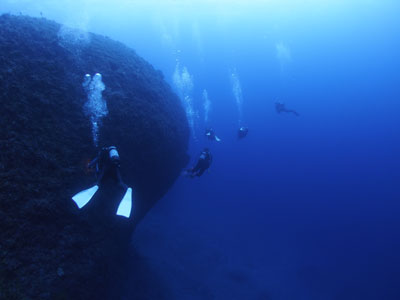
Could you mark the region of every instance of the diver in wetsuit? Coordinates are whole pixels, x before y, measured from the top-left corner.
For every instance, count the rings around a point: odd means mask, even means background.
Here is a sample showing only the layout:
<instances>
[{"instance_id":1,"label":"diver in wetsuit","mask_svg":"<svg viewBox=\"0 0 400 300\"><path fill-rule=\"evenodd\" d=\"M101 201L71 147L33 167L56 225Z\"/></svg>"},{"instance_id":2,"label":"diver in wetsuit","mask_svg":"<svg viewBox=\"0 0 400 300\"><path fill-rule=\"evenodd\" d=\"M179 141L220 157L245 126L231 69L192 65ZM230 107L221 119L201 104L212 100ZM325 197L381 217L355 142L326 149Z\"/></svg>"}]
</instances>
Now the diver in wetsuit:
<instances>
[{"instance_id":1,"label":"diver in wetsuit","mask_svg":"<svg viewBox=\"0 0 400 300\"><path fill-rule=\"evenodd\" d=\"M246 127L240 127L238 131L238 138L241 139L247 136L248 132L248 128Z\"/></svg>"},{"instance_id":2,"label":"diver in wetsuit","mask_svg":"<svg viewBox=\"0 0 400 300\"><path fill-rule=\"evenodd\" d=\"M287 109L284 103L278 101L276 102L275 103L275 108L277 112L277 113L281 114L280 113L284 112L289 113L293 113L295 116L299 116L299 113L294 110L290 109Z\"/></svg>"},{"instance_id":3,"label":"diver in wetsuit","mask_svg":"<svg viewBox=\"0 0 400 300\"><path fill-rule=\"evenodd\" d=\"M208 128L207 130L206 128L205 135L209 140L213 141L217 141L218 142L222 140L218 137L217 137L213 128Z\"/></svg>"},{"instance_id":4,"label":"diver in wetsuit","mask_svg":"<svg viewBox=\"0 0 400 300\"><path fill-rule=\"evenodd\" d=\"M93 168L95 166L97 183L100 187L102 185L104 178L111 178L114 182L122 187L126 188L126 185L122 181L120 173L120 159L119 154L115 146L108 147L103 147L99 152L98 156L94 159L88 164L88 168Z\"/></svg>"},{"instance_id":5,"label":"diver in wetsuit","mask_svg":"<svg viewBox=\"0 0 400 300\"><path fill-rule=\"evenodd\" d=\"M205 148L201 153L198 161L195 167L191 169L187 170L187 171L191 178L193 178L196 176L200 177L210 166L212 162L212 156L208 148Z\"/></svg>"},{"instance_id":6,"label":"diver in wetsuit","mask_svg":"<svg viewBox=\"0 0 400 300\"><path fill-rule=\"evenodd\" d=\"M87 165L90 168L96 167L96 175L97 183L90 188L82 191L73 196L72 199L77 205L79 209L80 209L87 205L99 189L105 188L107 189L105 182L110 179L115 184L126 190L126 191L118 207L116 214L128 218L130 217L132 208L132 189L124 184L121 178L120 171L120 158L116 146L111 146L109 147L103 147L99 152L98 156Z\"/></svg>"}]
</instances>

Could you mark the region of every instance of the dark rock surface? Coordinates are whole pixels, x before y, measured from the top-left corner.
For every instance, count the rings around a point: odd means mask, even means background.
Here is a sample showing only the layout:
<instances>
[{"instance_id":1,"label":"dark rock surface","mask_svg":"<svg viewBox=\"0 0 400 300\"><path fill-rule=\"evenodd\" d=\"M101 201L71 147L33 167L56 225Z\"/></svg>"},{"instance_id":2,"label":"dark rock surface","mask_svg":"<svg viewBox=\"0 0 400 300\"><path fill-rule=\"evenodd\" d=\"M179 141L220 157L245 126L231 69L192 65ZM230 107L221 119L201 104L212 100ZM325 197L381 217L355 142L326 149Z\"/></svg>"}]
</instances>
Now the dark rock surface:
<instances>
[{"instance_id":1,"label":"dark rock surface","mask_svg":"<svg viewBox=\"0 0 400 300\"><path fill-rule=\"evenodd\" d=\"M123 276L126 251L135 225L171 186L187 162L186 152L189 133L186 117L178 99L163 79L162 74L122 44L101 36L70 31L49 20L18 16L2 15L0 19L0 246L0 299L118 299L118 288L115 284ZM94 184L94 176L85 170L86 162L97 154L92 139L90 120L85 116L82 108L87 98L81 84L86 73L93 74L98 72L102 74L106 89L103 93L110 113L101 122L99 145L117 145L122 161L121 172L124 182L135 189L136 200L134 213L129 220L114 215L121 191L114 191L111 187L84 211L79 211L70 198L75 193Z\"/></svg>"}]
</instances>

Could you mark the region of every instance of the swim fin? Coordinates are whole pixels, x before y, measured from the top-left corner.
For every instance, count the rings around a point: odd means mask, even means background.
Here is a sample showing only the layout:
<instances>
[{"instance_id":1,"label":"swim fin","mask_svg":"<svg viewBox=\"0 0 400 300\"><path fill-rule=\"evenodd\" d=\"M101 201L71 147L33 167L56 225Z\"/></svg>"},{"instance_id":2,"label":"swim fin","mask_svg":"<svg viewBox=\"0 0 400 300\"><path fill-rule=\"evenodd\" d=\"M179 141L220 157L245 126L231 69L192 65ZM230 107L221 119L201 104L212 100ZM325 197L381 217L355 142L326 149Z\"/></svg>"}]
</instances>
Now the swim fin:
<instances>
[{"instance_id":1,"label":"swim fin","mask_svg":"<svg viewBox=\"0 0 400 300\"><path fill-rule=\"evenodd\" d=\"M128 218L130 217L132 206L132 188L128 188L120 203L116 214Z\"/></svg>"},{"instance_id":2,"label":"swim fin","mask_svg":"<svg viewBox=\"0 0 400 300\"><path fill-rule=\"evenodd\" d=\"M219 142L222 140L216 136L215 135L215 139L218 143Z\"/></svg>"},{"instance_id":3,"label":"swim fin","mask_svg":"<svg viewBox=\"0 0 400 300\"><path fill-rule=\"evenodd\" d=\"M96 185L88 189L82 191L73 196L72 199L78 206L79 208L80 209L86 205L92 198L95 193L96 193L98 189L98 185Z\"/></svg>"}]
</instances>

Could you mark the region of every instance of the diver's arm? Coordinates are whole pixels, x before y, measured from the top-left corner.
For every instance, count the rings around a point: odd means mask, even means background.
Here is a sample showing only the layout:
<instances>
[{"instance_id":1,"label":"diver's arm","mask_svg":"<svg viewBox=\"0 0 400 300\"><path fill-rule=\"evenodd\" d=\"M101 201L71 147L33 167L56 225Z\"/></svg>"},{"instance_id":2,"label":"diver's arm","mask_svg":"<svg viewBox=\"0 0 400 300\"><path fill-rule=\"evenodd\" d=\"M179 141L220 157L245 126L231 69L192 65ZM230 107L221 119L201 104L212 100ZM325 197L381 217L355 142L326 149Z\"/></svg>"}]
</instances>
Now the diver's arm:
<instances>
[{"instance_id":1,"label":"diver's arm","mask_svg":"<svg viewBox=\"0 0 400 300\"><path fill-rule=\"evenodd\" d=\"M88 168L91 168L98 162L99 158L98 157L94 158L88 165Z\"/></svg>"}]
</instances>

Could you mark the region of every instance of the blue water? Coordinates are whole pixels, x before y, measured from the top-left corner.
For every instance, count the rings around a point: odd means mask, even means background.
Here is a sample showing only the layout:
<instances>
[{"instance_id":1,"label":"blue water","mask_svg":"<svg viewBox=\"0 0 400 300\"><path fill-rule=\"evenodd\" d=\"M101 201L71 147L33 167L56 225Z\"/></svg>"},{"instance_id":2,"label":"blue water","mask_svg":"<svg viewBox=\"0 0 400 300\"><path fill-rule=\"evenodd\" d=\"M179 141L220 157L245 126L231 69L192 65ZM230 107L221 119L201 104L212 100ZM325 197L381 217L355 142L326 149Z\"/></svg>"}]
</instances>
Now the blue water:
<instances>
[{"instance_id":1,"label":"blue water","mask_svg":"<svg viewBox=\"0 0 400 300\"><path fill-rule=\"evenodd\" d=\"M53 4L46 1L2 1L0 11L39 16L41 11L45 17L122 41L163 72L166 80L180 94L173 77L177 63L189 73L193 87L188 93L192 101L194 126L189 151L194 165L200 150L207 145L215 157L210 171L197 179L180 178L169 193L157 204L139 227L133 239L136 251L132 269L137 268L128 280L131 284L126 293L126 299L277 299L400 299L400 3L393 0L286 1L255 1L249 5L239 1L153 1L141 1L82 1L80 5L62 1ZM242 92L242 124L250 128L246 139L237 140L236 133L239 123L239 114L230 78L233 71L238 75ZM212 107L208 120L223 141L211 144L202 134L205 128L202 94L206 88ZM277 99L299 112L301 117L276 113L274 103Z\"/></svg>"}]
</instances>

